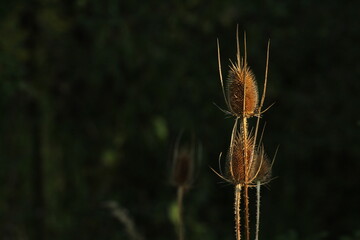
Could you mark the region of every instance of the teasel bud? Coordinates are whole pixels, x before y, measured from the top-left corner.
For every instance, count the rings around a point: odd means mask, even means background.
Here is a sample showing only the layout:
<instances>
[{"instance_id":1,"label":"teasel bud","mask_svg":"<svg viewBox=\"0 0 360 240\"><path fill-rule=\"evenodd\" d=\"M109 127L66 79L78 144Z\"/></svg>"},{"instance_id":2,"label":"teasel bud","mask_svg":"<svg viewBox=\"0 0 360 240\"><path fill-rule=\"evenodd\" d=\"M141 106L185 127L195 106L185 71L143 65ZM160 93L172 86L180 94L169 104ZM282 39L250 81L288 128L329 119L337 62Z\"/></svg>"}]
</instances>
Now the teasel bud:
<instances>
[{"instance_id":1,"label":"teasel bud","mask_svg":"<svg viewBox=\"0 0 360 240\"><path fill-rule=\"evenodd\" d=\"M177 202L178 216L178 220L176 224L178 236L179 240L185 240L185 231L183 203L184 196L187 191L191 186L193 182L194 174L194 170L195 150L198 154L199 149L197 148L195 149L195 137L193 133L190 143L186 144L181 144L182 132L179 135L175 144L171 173L170 178L171 183L177 188Z\"/></svg>"},{"instance_id":2,"label":"teasel bud","mask_svg":"<svg viewBox=\"0 0 360 240\"><path fill-rule=\"evenodd\" d=\"M198 160L199 155L200 151L200 146L197 145L194 133L189 132L185 132L182 130L179 134L176 140L175 145L173 149L173 156L171 165L170 178L170 183L174 186L178 187L182 187L186 189L190 188L191 184L193 183L195 166L195 161Z\"/></svg>"},{"instance_id":3,"label":"teasel bud","mask_svg":"<svg viewBox=\"0 0 360 240\"><path fill-rule=\"evenodd\" d=\"M181 147L180 149L176 149L179 147L177 147L174 152L174 156L173 160L171 176L171 183L175 186L189 188L192 183L193 179L194 163L194 150L188 147Z\"/></svg>"},{"instance_id":4,"label":"teasel bud","mask_svg":"<svg viewBox=\"0 0 360 240\"><path fill-rule=\"evenodd\" d=\"M253 116L257 113L259 99L258 98L258 93L257 84L255 80L255 76L250 69L246 64L237 63L231 65L228 76L227 89L227 93L228 105L230 112L234 115L240 117L244 116L248 118Z\"/></svg>"}]
</instances>

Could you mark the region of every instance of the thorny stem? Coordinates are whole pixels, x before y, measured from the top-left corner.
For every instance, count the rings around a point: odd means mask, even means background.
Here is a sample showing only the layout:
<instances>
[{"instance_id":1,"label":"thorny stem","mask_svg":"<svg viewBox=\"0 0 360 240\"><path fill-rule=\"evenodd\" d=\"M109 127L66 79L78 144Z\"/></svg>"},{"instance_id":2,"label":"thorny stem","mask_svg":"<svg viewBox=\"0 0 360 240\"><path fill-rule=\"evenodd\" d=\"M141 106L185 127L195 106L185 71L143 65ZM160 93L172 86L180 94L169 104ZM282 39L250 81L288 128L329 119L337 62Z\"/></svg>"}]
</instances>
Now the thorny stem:
<instances>
[{"instance_id":1,"label":"thorny stem","mask_svg":"<svg viewBox=\"0 0 360 240\"><path fill-rule=\"evenodd\" d=\"M236 239L239 240L241 239L241 233L240 212L241 194L241 184L237 184L235 187L235 204L234 208L235 212L235 223Z\"/></svg>"},{"instance_id":2,"label":"thorny stem","mask_svg":"<svg viewBox=\"0 0 360 240\"><path fill-rule=\"evenodd\" d=\"M255 240L258 240L259 238L259 232L260 216L260 181L257 181L256 189L257 191L256 195L257 199L256 217L256 233Z\"/></svg>"},{"instance_id":3,"label":"thorny stem","mask_svg":"<svg viewBox=\"0 0 360 240\"><path fill-rule=\"evenodd\" d=\"M248 187L248 168L249 168L248 164L247 149L248 145L247 141L248 135L247 130L248 126L247 126L246 105L246 71L245 71L247 64L247 59L246 38L246 33L244 32L244 77L243 98L243 112L242 121L243 119L242 135L244 147L243 151L244 155L244 171L245 175L244 192L245 214L245 232L246 240L250 240L249 218L249 206ZM240 62L238 62L238 63L240 67ZM239 53L239 48L238 51Z\"/></svg>"},{"instance_id":4,"label":"thorny stem","mask_svg":"<svg viewBox=\"0 0 360 240\"><path fill-rule=\"evenodd\" d=\"M249 201L248 190L248 186L249 185L245 184L244 189L244 195L245 211L245 228L246 240L250 240L250 235L249 218Z\"/></svg>"},{"instance_id":5,"label":"thorny stem","mask_svg":"<svg viewBox=\"0 0 360 240\"><path fill-rule=\"evenodd\" d=\"M242 135L244 146L243 152L244 156L244 171L245 175L244 192L244 201L245 219L244 217L245 222L244 226L245 228L246 240L249 240L250 238L249 218L249 208L248 185L249 176L248 173L247 175L249 166L247 165L249 164L247 160L248 158L248 152L247 147L248 149L247 140L248 135L247 130L247 119L244 115L243 118L243 126L242 131L243 135ZM244 97L244 101L245 103L245 99Z\"/></svg>"},{"instance_id":6,"label":"thorny stem","mask_svg":"<svg viewBox=\"0 0 360 240\"><path fill-rule=\"evenodd\" d=\"M178 228L179 240L184 240L184 229L183 212L183 203L184 189L185 191L184 186L179 186L178 189L177 196L177 200L179 215L179 224Z\"/></svg>"}]
</instances>

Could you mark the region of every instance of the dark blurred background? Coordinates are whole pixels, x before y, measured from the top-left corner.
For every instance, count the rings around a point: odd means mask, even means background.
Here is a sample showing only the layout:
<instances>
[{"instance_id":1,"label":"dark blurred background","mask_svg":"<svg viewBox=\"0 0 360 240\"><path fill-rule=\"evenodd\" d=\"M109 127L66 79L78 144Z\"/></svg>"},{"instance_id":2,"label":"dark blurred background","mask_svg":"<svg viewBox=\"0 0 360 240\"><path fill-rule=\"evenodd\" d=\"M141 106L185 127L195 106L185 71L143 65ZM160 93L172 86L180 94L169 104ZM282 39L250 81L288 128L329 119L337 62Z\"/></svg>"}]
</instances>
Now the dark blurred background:
<instances>
[{"instance_id":1,"label":"dark blurred background","mask_svg":"<svg viewBox=\"0 0 360 240\"><path fill-rule=\"evenodd\" d=\"M264 140L267 153L271 158L280 146L273 170L274 180L262 192L261 239L287 240L360 239L360 140L360 83L360 2L347 3L339 0L319 1L239 1L233 0L215 1L193 0L178 1L58 0L16 0L0 2L0 235L0 239L131 239L127 233L128 227L114 216L108 206L110 201L132 220L137 233L145 239L175 239L176 189L169 184L170 163L175 140L182 128L195 135L199 147L195 181L184 198L187 239L234 239L233 208L233 187L223 183L208 167L218 168L218 153L227 151L233 120L226 117L213 103L224 107L217 66L216 38L220 40L224 76L230 59L235 59L236 48L235 33L237 23L241 33L246 30L248 43L248 60L261 87L264 73L267 41L271 38L270 70L266 106L275 102L274 106L264 114L263 121L267 123Z\"/></svg>"}]
</instances>

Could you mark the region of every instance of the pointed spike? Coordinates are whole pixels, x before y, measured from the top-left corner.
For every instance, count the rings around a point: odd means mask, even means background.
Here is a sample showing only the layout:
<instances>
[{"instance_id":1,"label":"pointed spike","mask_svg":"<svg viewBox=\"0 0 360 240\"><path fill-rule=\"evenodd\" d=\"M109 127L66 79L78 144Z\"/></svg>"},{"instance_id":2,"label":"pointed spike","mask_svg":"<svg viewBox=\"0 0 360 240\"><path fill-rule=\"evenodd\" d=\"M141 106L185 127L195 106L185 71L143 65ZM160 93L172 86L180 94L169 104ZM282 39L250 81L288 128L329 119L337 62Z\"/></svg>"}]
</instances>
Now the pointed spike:
<instances>
[{"instance_id":1,"label":"pointed spike","mask_svg":"<svg viewBox=\"0 0 360 240\"><path fill-rule=\"evenodd\" d=\"M223 95L226 105L229 107L229 103L228 103L224 87L224 84L222 74L221 62L220 51L219 39L217 39L217 45L218 61L218 66L220 79Z\"/></svg>"},{"instance_id":2,"label":"pointed spike","mask_svg":"<svg viewBox=\"0 0 360 240\"><path fill-rule=\"evenodd\" d=\"M239 26L237 23L236 36L237 52L237 63L239 67L241 66L240 63L241 65L240 60L240 51L239 36Z\"/></svg>"},{"instance_id":3,"label":"pointed spike","mask_svg":"<svg viewBox=\"0 0 360 240\"><path fill-rule=\"evenodd\" d=\"M232 113L222 108L215 103L213 101L213 103L219 110L228 115L232 115Z\"/></svg>"},{"instance_id":4,"label":"pointed spike","mask_svg":"<svg viewBox=\"0 0 360 240\"><path fill-rule=\"evenodd\" d=\"M266 109L262 111L257 114L258 115L261 117L261 115L267 111L274 105L275 105L276 102L274 102L267 107L266 108Z\"/></svg>"},{"instance_id":5,"label":"pointed spike","mask_svg":"<svg viewBox=\"0 0 360 240\"><path fill-rule=\"evenodd\" d=\"M247 65L247 48L246 35L246 31L244 31L244 67L248 66Z\"/></svg>"},{"instance_id":6,"label":"pointed spike","mask_svg":"<svg viewBox=\"0 0 360 240\"><path fill-rule=\"evenodd\" d=\"M221 163L222 151L219 155L218 164L219 170L221 175L223 175L222 170Z\"/></svg>"},{"instance_id":7,"label":"pointed spike","mask_svg":"<svg viewBox=\"0 0 360 240\"><path fill-rule=\"evenodd\" d=\"M230 183L232 182L221 175L215 170L211 167L209 166L210 169L219 177L225 181Z\"/></svg>"},{"instance_id":8,"label":"pointed spike","mask_svg":"<svg viewBox=\"0 0 360 240\"><path fill-rule=\"evenodd\" d=\"M271 163L271 168L272 168L276 158L278 152L279 146L280 145L278 145L275 152L274 156Z\"/></svg>"},{"instance_id":9,"label":"pointed spike","mask_svg":"<svg viewBox=\"0 0 360 240\"><path fill-rule=\"evenodd\" d=\"M267 47L266 64L264 80L264 84L262 96L259 108L259 112L261 112L261 109L263 105L265 99L267 84L268 73L269 65L269 56L270 52L269 54L270 48L270 38L267 45Z\"/></svg>"}]
</instances>

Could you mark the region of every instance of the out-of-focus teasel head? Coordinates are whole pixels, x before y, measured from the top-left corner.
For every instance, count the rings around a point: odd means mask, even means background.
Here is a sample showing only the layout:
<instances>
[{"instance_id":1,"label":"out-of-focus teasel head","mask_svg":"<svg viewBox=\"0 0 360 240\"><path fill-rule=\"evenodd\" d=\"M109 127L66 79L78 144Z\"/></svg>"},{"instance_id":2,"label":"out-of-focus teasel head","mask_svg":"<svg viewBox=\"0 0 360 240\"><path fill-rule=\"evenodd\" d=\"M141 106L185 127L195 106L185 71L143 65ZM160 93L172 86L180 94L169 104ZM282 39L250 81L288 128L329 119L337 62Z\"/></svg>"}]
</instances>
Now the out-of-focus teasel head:
<instances>
[{"instance_id":1,"label":"out-of-focus teasel head","mask_svg":"<svg viewBox=\"0 0 360 240\"><path fill-rule=\"evenodd\" d=\"M187 189L192 185L194 178L194 172L197 150L195 146L195 138L193 135L190 140L185 138L181 132L178 137L176 141L173 153L173 157L171 166L171 170L170 181L172 185L179 187L183 187Z\"/></svg>"}]
</instances>

